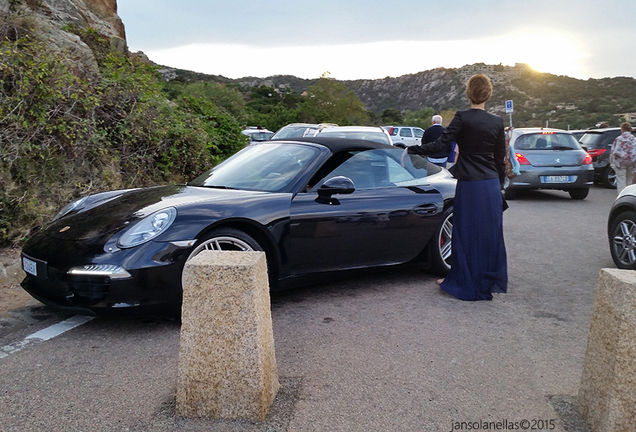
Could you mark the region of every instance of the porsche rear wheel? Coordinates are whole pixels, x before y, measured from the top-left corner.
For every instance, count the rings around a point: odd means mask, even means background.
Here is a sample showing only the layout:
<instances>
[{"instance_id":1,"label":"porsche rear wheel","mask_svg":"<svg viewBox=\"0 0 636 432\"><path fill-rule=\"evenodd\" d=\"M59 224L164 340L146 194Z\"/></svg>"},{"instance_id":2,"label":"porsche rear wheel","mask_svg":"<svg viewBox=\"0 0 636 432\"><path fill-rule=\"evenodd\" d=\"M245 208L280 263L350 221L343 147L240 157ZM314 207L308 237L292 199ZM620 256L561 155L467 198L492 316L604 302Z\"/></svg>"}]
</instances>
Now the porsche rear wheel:
<instances>
[{"instance_id":1,"label":"porsche rear wheel","mask_svg":"<svg viewBox=\"0 0 636 432\"><path fill-rule=\"evenodd\" d=\"M453 207L450 207L444 211L442 220L429 244L429 255L431 272L438 275L444 276L450 271L450 265L452 238L453 220Z\"/></svg>"}]
</instances>

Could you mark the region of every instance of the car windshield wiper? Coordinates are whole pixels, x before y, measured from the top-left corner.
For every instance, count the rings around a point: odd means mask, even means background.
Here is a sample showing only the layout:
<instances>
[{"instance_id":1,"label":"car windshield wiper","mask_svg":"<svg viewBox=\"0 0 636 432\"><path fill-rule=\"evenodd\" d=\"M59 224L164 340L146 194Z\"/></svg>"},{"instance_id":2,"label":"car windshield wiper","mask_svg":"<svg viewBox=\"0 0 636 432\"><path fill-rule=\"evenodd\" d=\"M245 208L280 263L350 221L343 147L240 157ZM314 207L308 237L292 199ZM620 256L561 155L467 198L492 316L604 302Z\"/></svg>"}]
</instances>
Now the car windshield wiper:
<instances>
[{"instance_id":1,"label":"car windshield wiper","mask_svg":"<svg viewBox=\"0 0 636 432\"><path fill-rule=\"evenodd\" d=\"M555 146L551 149L556 150L574 150L574 148L573 147L565 146Z\"/></svg>"},{"instance_id":2,"label":"car windshield wiper","mask_svg":"<svg viewBox=\"0 0 636 432\"><path fill-rule=\"evenodd\" d=\"M204 187L220 189L237 190L238 190L237 188L220 185L204 185Z\"/></svg>"}]
</instances>

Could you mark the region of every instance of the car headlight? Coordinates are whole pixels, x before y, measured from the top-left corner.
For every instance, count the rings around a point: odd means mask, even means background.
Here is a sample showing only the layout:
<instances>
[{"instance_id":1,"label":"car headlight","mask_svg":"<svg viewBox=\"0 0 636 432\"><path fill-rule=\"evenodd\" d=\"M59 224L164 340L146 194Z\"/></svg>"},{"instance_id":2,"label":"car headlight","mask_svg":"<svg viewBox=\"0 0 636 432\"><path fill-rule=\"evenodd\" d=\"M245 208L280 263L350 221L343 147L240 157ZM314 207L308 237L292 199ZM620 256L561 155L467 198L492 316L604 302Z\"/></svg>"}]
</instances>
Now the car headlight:
<instances>
[{"instance_id":1,"label":"car headlight","mask_svg":"<svg viewBox=\"0 0 636 432\"><path fill-rule=\"evenodd\" d=\"M79 199L67 205L54 217L53 221L55 221L61 218L69 213L73 211L80 210L83 206L88 197L89 196L85 196L85 197Z\"/></svg>"},{"instance_id":2,"label":"car headlight","mask_svg":"<svg viewBox=\"0 0 636 432\"><path fill-rule=\"evenodd\" d=\"M175 208L172 207L158 211L136 223L124 231L118 241L119 248L128 248L140 245L156 237L167 229L173 222L176 216L177 212Z\"/></svg>"},{"instance_id":3,"label":"car headlight","mask_svg":"<svg viewBox=\"0 0 636 432\"><path fill-rule=\"evenodd\" d=\"M71 275L88 276L105 276L111 279L127 279L132 277L130 273L120 266L109 264L89 264L82 267L75 267L68 270L67 274Z\"/></svg>"}]
</instances>

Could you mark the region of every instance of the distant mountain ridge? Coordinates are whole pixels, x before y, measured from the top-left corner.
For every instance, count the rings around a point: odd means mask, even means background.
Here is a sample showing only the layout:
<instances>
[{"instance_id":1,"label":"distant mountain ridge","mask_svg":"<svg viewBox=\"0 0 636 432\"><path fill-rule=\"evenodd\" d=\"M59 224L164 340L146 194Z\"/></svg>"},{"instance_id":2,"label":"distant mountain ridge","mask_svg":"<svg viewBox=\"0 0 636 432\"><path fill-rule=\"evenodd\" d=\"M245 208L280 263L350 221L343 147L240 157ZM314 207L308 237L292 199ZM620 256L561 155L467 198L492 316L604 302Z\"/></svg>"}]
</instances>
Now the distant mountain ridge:
<instances>
[{"instance_id":1,"label":"distant mountain ridge","mask_svg":"<svg viewBox=\"0 0 636 432\"><path fill-rule=\"evenodd\" d=\"M627 77L580 80L575 78L538 72L525 64L509 66L478 63L457 68L438 68L397 77L387 77L382 79L342 80L345 85L356 93L369 111L380 112L388 108L414 111L428 107L440 111L446 109L467 109L469 105L464 93L465 82L473 73L484 73L490 77L494 85L493 97L486 106L489 111L507 117L505 110L505 100L513 100L515 126L545 126L547 121L552 126L566 128L589 128L602 121L616 126L623 120L636 121L636 79ZM300 95L318 79L304 79L288 75L277 75L264 78L248 77L233 79L220 76L202 74L175 69L168 69L176 77L188 81L213 81L236 85L247 88L263 85L282 91L292 91Z\"/></svg>"}]
</instances>

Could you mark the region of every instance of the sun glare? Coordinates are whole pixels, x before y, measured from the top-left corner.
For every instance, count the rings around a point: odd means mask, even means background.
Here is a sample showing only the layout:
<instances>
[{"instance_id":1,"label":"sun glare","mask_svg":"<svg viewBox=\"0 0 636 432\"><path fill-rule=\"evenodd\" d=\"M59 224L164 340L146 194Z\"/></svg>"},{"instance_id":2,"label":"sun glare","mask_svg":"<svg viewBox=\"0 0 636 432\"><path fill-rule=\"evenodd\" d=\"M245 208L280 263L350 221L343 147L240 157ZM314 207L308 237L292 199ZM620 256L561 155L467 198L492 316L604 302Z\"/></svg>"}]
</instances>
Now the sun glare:
<instances>
[{"instance_id":1,"label":"sun glare","mask_svg":"<svg viewBox=\"0 0 636 432\"><path fill-rule=\"evenodd\" d=\"M537 71L573 77L583 77L583 62L587 55L585 50L575 38L563 33L537 29L519 34L511 35L502 39L505 51L501 61L505 64L518 62L527 64Z\"/></svg>"}]
</instances>

